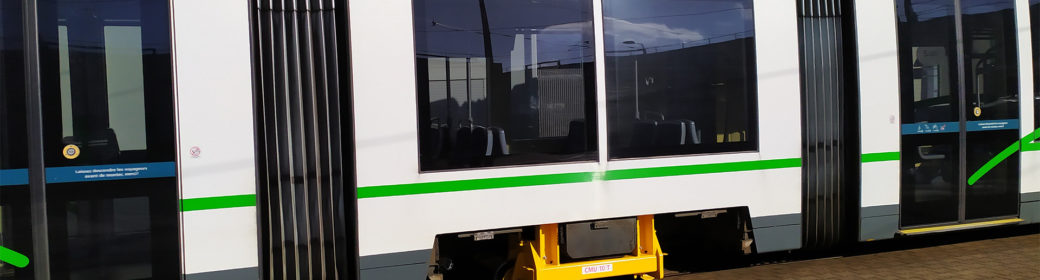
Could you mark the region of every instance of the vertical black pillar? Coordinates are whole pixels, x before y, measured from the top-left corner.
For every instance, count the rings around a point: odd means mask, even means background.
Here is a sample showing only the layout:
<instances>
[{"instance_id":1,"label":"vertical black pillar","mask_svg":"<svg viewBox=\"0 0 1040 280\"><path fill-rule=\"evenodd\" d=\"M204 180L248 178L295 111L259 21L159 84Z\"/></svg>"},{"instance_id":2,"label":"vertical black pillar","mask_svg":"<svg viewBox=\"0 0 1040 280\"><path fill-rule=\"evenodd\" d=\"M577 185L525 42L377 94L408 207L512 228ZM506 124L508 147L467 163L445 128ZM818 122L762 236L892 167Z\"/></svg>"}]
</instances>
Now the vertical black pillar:
<instances>
[{"instance_id":1,"label":"vertical black pillar","mask_svg":"<svg viewBox=\"0 0 1040 280\"><path fill-rule=\"evenodd\" d=\"M44 170L42 114L42 103L40 86L39 55L39 40L37 24L37 0L25 0L23 3L25 76L27 116L28 168L29 177L31 214L33 238L33 258L32 262L36 279L45 280L50 279L48 232L47 227L46 184Z\"/></svg>"},{"instance_id":2,"label":"vertical black pillar","mask_svg":"<svg viewBox=\"0 0 1040 280\"><path fill-rule=\"evenodd\" d=\"M967 177L967 169L966 165L963 161L967 158L967 133L966 98L967 92L965 78L966 80L965 50L964 43L962 5L960 0L954 0L954 7L955 31L957 59L958 94L957 96L959 125L960 129L959 134L959 158L961 162L959 164L959 176L958 180L959 192L958 221L963 223L966 215L965 208Z\"/></svg>"}]
</instances>

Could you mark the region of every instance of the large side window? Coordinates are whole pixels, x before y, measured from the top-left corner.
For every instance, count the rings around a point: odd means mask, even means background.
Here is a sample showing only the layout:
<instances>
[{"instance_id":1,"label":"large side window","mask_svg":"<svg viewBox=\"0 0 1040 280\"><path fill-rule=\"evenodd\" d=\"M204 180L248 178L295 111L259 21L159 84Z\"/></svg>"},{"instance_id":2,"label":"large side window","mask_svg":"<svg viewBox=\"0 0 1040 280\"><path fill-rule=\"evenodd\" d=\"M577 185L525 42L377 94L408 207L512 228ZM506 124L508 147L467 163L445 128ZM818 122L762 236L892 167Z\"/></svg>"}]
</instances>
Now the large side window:
<instances>
[{"instance_id":1,"label":"large side window","mask_svg":"<svg viewBox=\"0 0 1040 280\"><path fill-rule=\"evenodd\" d=\"M756 150L757 146L756 75L753 15L753 6L751 0L664 0L642 1L604 0L604 11L608 118L610 157L619 158Z\"/></svg>"},{"instance_id":2,"label":"large side window","mask_svg":"<svg viewBox=\"0 0 1040 280\"><path fill-rule=\"evenodd\" d=\"M425 171L466 168L588 160L596 158L596 138L594 72L594 55L591 2L585 0L533 1L417 0L413 3L418 95L418 116L421 169Z\"/></svg>"}]
</instances>

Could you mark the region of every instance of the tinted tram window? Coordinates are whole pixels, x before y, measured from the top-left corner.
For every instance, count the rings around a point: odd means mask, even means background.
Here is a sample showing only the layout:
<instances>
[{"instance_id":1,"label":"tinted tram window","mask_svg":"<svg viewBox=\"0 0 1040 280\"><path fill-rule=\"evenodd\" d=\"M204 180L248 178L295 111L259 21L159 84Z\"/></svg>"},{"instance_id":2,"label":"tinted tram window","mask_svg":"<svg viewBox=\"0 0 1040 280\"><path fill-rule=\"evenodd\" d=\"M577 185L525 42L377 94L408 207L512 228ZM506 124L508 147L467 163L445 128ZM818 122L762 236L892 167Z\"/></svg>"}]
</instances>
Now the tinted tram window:
<instances>
[{"instance_id":1,"label":"tinted tram window","mask_svg":"<svg viewBox=\"0 0 1040 280\"><path fill-rule=\"evenodd\" d=\"M1040 130L1040 29L1037 28L1040 27L1040 0L1030 0L1031 28L1033 58L1034 92L1034 127Z\"/></svg>"},{"instance_id":2,"label":"tinted tram window","mask_svg":"<svg viewBox=\"0 0 1040 280\"><path fill-rule=\"evenodd\" d=\"M30 217L27 163L25 80L24 73L22 9L21 0L0 0L0 246L25 255L31 259L33 240ZM0 262L0 279L34 279L32 262L27 267L21 268L5 262Z\"/></svg>"},{"instance_id":3,"label":"tinted tram window","mask_svg":"<svg viewBox=\"0 0 1040 280\"><path fill-rule=\"evenodd\" d=\"M177 229L177 189L174 158L174 135L169 0L42 0L38 2L40 50L40 66L44 138L43 149L47 178L47 212L52 276L57 279L174 279L180 276L179 240ZM79 153L69 153L69 146L78 147Z\"/></svg>"},{"instance_id":4,"label":"tinted tram window","mask_svg":"<svg viewBox=\"0 0 1040 280\"><path fill-rule=\"evenodd\" d=\"M418 87L418 115L421 170L431 170L588 160L596 158L596 140L593 36L591 2L584 0L537 1L461 0L417 0L413 3Z\"/></svg>"},{"instance_id":5,"label":"tinted tram window","mask_svg":"<svg viewBox=\"0 0 1040 280\"><path fill-rule=\"evenodd\" d=\"M1018 120L1020 116L1018 63L1014 1L1010 0L995 1L991 0L960 0L962 8L964 53L965 97L967 107L963 114L967 117L966 164L968 172L979 170L999 153L1020 139ZM990 170L987 174L965 189L965 220L993 217L1017 215L1018 209L1020 160L1017 152ZM1014 126L999 130L987 129L984 124L1014 122Z\"/></svg>"},{"instance_id":6,"label":"tinted tram window","mask_svg":"<svg viewBox=\"0 0 1040 280\"><path fill-rule=\"evenodd\" d=\"M1019 138L1018 80L1013 0L898 0L897 5L899 16L899 46L902 110L902 156L901 225L911 226L1016 215L1019 180L1019 160L1016 153L994 166L984 167L999 153Z\"/></svg>"},{"instance_id":7,"label":"tinted tram window","mask_svg":"<svg viewBox=\"0 0 1040 280\"><path fill-rule=\"evenodd\" d=\"M610 134L610 157L615 158L756 150L757 145L756 82L753 6L750 0L711 1L707 0L663 0L643 1L605 0L604 7L608 122Z\"/></svg>"},{"instance_id":8,"label":"tinted tram window","mask_svg":"<svg viewBox=\"0 0 1040 280\"><path fill-rule=\"evenodd\" d=\"M900 31L899 35L900 43L901 73L903 114L902 119L904 123L935 122L954 122L958 120L957 107L957 55L954 15L954 5L952 1L897 1Z\"/></svg>"},{"instance_id":9,"label":"tinted tram window","mask_svg":"<svg viewBox=\"0 0 1040 280\"><path fill-rule=\"evenodd\" d=\"M960 143L958 138L959 126L959 94L955 14L954 0L897 0L900 76L901 119L903 127L922 126L912 131L902 131L902 186L900 202L901 224L907 226L957 221L959 204L961 159L959 155Z\"/></svg>"},{"instance_id":10,"label":"tinted tram window","mask_svg":"<svg viewBox=\"0 0 1040 280\"><path fill-rule=\"evenodd\" d=\"M116 163L173 161L173 132L172 79L167 6L167 2L152 0L122 1L93 1L53 0L40 2L41 64L45 135L45 155L48 166L94 165ZM68 145L75 145L81 148L81 155L72 160L63 157L61 151Z\"/></svg>"},{"instance_id":11,"label":"tinted tram window","mask_svg":"<svg viewBox=\"0 0 1040 280\"><path fill-rule=\"evenodd\" d=\"M969 0L962 0L965 79L967 109L964 113L970 120L1019 119L1018 59L1015 32L1013 1ZM976 116L974 111L976 107L981 108L981 113Z\"/></svg>"},{"instance_id":12,"label":"tinted tram window","mask_svg":"<svg viewBox=\"0 0 1040 280\"><path fill-rule=\"evenodd\" d=\"M15 0L0 0L0 170L25 169L27 164L26 139L26 113L24 65L21 8L21 1ZM2 177L5 183L13 179L6 177Z\"/></svg>"}]
</instances>

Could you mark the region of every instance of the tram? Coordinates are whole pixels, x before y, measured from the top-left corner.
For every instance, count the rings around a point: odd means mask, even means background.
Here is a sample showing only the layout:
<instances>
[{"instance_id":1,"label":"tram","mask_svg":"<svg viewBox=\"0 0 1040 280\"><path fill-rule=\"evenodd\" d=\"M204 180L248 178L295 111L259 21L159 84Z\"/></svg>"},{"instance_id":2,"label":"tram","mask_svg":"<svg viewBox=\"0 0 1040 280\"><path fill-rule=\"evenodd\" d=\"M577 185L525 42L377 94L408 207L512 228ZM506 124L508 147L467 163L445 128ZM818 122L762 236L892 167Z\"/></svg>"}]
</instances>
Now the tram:
<instances>
[{"instance_id":1,"label":"tram","mask_svg":"<svg viewBox=\"0 0 1040 280\"><path fill-rule=\"evenodd\" d=\"M259 0L225 1L169 0L0 0L0 279L589 279L628 275L663 279L665 267L774 252L839 250L850 244L942 232L1040 223L1040 31L1040 0L551 0Z\"/></svg>"}]
</instances>

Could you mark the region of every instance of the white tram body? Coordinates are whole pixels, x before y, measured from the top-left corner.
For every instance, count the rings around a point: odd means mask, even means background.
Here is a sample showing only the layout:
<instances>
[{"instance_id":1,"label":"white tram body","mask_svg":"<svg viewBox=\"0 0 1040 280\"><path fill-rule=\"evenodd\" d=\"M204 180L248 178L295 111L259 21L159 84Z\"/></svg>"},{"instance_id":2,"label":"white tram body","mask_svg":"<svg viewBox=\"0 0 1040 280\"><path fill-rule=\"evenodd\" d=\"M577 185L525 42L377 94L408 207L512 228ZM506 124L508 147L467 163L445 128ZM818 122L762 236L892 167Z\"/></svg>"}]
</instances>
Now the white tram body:
<instances>
[{"instance_id":1,"label":"white tram body","mask_svg":"<svg viewBox=\"0 0 1040 280\"><path fill-rule=\"evenodd\" d=\"M251 47L249 5L243 1L172 1L172 10L174 57L175 57L179 171L181 175L180 194L182 200L256 194L256 171L252 92L253 91L252 58L247 50ZM257 209L253 206L182 212L183 262L185 275L217 271L247 271L255 274L259 263ZM192 147L199 148L198 156L192 156ZM202 114L198 112L220 112L211 114Z\"/></svg>"},{"instance_id":2,"label":"white tram body","mask_svg":"<svg viewBox=\"0 0 1040 280\"><path fill-rule=\"evenodd\" d=\"M350 2L353 80L359 191L371 187L552 174L585 172L597 174L588 182L494 189L364 198L358 200L359 250L362 260L362 275L379 275L398 268L382 266L365 267L365 257L414 256L398 264L424 271L434 235L438 234L653 214L747 206L755 227L757 252L783 251L801 248L801 167L604 181L597 175L616 170L802 158L800 115L799 50L796 1L754 1L754 21L757 64L759 151L659 158L608 160L605 149L600 149L599 161L428 173L419 171L417 125L412 108L416 108L416 83L396 81L403 69L415 68L411 1ZM900 152L899 70L896 7L892 1L855 1L860 91L861 154ZM861 163L861 241L891 238L899 231L900 160L887 160ZM1022 218L1037 223L1035 195L1040 189L1040 153L1023 151L1021 173ZM1030 31L1027 27L1018 29L1019 91L1025 93L1033 89ZM596 63L600 147L607 147L604 64ZM1033 124L1033 103L1028 93L1020 96L1021 124ZM1017 26L1029 26L1028 1L1015 1ZM603 25L600 1L593 1L595 27ZM603 46L602 29L596 28L596 46ZM597 49L597 61L605 61L602 47ZM1034 131L1023 125L1021 138Z\"/></svg>"},{"instance_id":3,"label":"white tram body","mask_svg":"<svg viewBox=\"0 0 1040 280\"><path fill-rule=\"evenodd\" d=\"M416 108L416 83L395 81L401 70L414 68L412 1L351 2L351 33L354 74L358 185L360 193L366 187L477 179L585 172L597 174L588 182L358 199L359 249L361 256L429 250L436 234L652 214L747 206L752 217L780 217L783 222L764 229L791 238L777 238L773 244L757 244L773 250L798 249L801 174L798 167L738 172L607 181L595 178L611 170L618 170L801 158L800 102L797 30L794 4L780 1L755 1L756 45L761 46L757 49L760 146L757 152L624 160L607 160L606 149L599 149L599 161L424 173L419 170L417 125L412 108ZM604 65L597 62L597 95L600 107L606 104ZM598 115L600 147L607 147L606 109L601 107ZM597 0L593 1L595 25L602 26ZM603 50L597 48L597 61L604 61ZM603 45L601 32L596 34L597 46Z\"/></svg>"},{"instance_id":4,"label":"white tram body","mask_svg":"<svg viewBox=\"0 0 1040 280\"><path fill-rule=\"evenodd\" d=\"M753 7L753 118L748 121L756 128L754 149L729 152L614 158L611 153L608 58L603 0L587 0L591 15L590 70L595 100L587 103L594 107L595 154L583 160L424 171L421 160L423 105L416 97L423 86L415 78L422 74L416 53L416 17L411 0L300 1L298 10L336 12L337 31L349 36L338 41L349 59L325 60L333 68L336 61L344 84L339 86L344 121L342 142L345 165L342 184L347 204L309 208L330 193L281 191L285 194L314 196L275 199L278 190L264 195L265 176L288 176L286 189L315 172L283 174L262 162L275 150L295 156L296 152L264 147L265 130L267 101L262 96L269 61L259 54L288 47L292 41L265 42L267 28L278 25L263 20L275 2L171 0L169 5L175 121L180 269L185 279L314 278L352 278L342 267L356 269L362 279L422 279L437 265L437 237L580 222L723 209L746 209L756 253L805 249L805 138L803 91L799 12L800 1L749 0ZM855 243L890 238L921 229L901 222L901 180L908 151L903 149L906 125L901 110L899 14L896 1L854 0L848 10L855 14L852 58L858 72L845 78L858 80L858 96L845 102L858 104L858 129L860 138L853 141L863 160L854 160L858 172L857 209ZM1030 9L1036 9L1036 0L1013 0L1016 76L1019 140L1036 135L1035 61ZM1016 215L1003 217L1022 224L1040 221L1040 145L1022 141L1011 158L1019 162ZM310 127L309 118L323 118L318 112L305 111L311 115L289 120L288 126ZM323 222L288 228L314 215L343 224ZM352 245L324 243L334 239L318 232L334 232ZM277 101L289 113L309 105ZM290 58L280 57L275 66L291 70ZM319 50L295 58L318 61ZM961 218L949 226L969 225L978 220ZM289 142L289 149L321 142L306 138L314 143ZM335 44L322 50L335 53ZM287 159L305 162L318 159Z\"/></svg>"}]
</instances>

